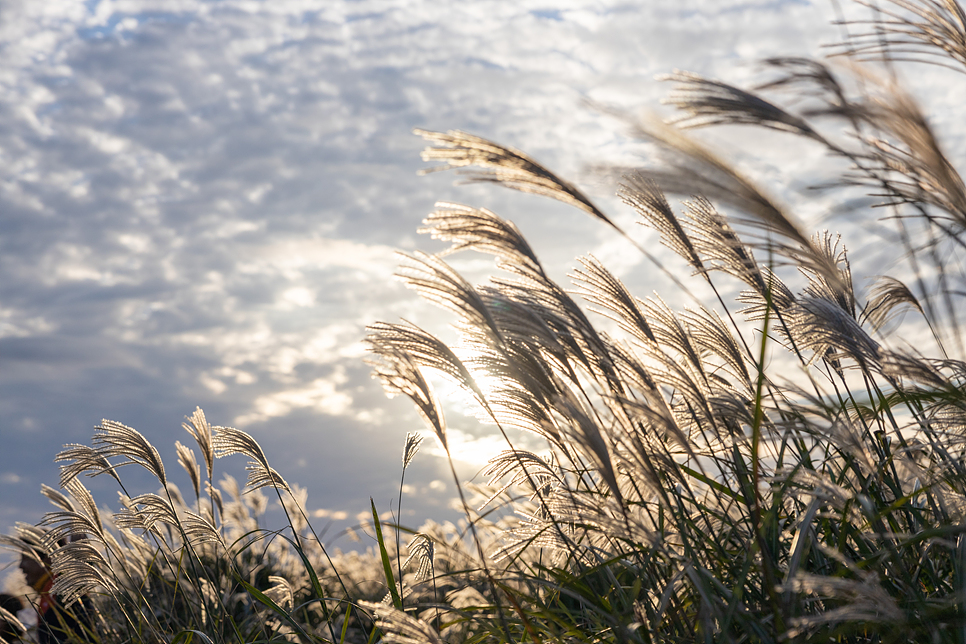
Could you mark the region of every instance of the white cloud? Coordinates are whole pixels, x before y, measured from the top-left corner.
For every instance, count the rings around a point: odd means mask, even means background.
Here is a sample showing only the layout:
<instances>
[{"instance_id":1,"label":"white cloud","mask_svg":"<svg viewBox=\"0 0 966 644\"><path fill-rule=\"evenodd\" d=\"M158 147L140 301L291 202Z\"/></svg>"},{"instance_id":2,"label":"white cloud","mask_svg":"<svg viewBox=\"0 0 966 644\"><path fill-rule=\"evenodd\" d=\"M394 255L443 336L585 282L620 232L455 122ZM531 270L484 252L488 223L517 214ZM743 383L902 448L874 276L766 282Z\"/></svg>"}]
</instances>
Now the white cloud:
<instances>
[{"instance_id":1,"label":"white cloud","mask_svg":"<svg viewBox=\"0 0 966 644\"><path fill-rule=\"evenodd\" d=\"M308 409L319 414L336 416L354 413L352 396L338 390L338 386L347 383L345 372L337 370L335 374L329 378L318 378L304 387L290 388L270 394L257 397L252 406L252 410L235 418L234 424L242 426L288 415L293 409Z\"/></svg>"}]
</instances>

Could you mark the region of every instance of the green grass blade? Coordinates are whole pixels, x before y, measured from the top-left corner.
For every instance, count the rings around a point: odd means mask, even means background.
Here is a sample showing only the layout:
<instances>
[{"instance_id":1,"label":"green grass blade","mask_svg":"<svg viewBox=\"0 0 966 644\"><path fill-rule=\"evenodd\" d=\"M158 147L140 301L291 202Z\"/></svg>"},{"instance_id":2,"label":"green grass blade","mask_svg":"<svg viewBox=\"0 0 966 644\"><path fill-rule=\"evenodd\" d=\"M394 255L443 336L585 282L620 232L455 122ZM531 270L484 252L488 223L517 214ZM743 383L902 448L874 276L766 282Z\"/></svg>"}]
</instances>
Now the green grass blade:
<instances>
[{"instance_id":1,"label":"green grass blade","mask_svg":"<svg viewBox=\"0 0 966 644\"><path fill-rule=\"evenodd\" d=\"M352 604L348 603L340 637L340 644L345 644L346 636L352 608Z\"/></svg>"},{"instance_id":2,"label":"green grass blade","mask_svg":"<svg viewBox=\"0 0 966 644\"><path fill-rule=\"evenodd\" d=\"M390 560L386 549L380 520L373 500L370 496L370 501L377 541L379 546L380 554L389 591L394 605L397 609L402 610L403 606L401 598L397 590Z\"/></svg>"},{"instance_id":3,"label":"green grass blade","mask_svg":"<svg viewBox=\"0 0 966 644\"><path fill-rule=\"evenodd\" d=\"M304 629L300 624L291 617L291 615L270 598L261 591L237 575L235 580L255 599L272 610L278 616L292 627L300 636L305 641L310 643L315 641Z\"/></svg>"}]
</instances>

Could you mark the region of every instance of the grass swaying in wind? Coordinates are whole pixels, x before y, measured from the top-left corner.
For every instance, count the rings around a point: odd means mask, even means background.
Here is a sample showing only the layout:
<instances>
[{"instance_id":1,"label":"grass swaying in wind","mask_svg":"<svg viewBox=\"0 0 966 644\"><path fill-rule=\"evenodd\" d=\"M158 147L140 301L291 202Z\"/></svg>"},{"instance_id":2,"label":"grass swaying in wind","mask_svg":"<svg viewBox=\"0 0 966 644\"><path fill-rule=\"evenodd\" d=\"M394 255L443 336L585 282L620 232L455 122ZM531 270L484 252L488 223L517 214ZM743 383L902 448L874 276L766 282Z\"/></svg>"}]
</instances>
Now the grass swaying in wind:
<instances>
[{"instance_id":1,"label":"grass swaying in wind","mask_svg":"<svg viewBox=\"0 0 966 644\"><path fill-rule=\"evenodd\" d=\"M390 393L406 395L448 455L447 424L429 372L454 381L508 443L489 463L490 486L468 489L453 472L467 520L465 532L430 525L411 537L404 563L399 526L384 524L372 505L377 546L366 563L382 587L366 586L347 556L331 557L305 517L303 493L272 469L258 443L240 430L210 427L199 410L187 425L204 460L179 443L179 462L191 475L194 501L186 500L169 484L156 450L132 429L105 420L90 446L68 446L60 456L66 494L45 490L60 509L46 517L47 533L25 525L5 543L26 549L30 532L49 553L62 597L96 596L98 640L311 641L704 642L966 642L966 360L960 316L966 291L966 187L916 102L882 71L799 57L766 60L770 78L752 91L680 71L667 77L679 116L667 124L621 117L631 132L659 150L663 165L620 169L619 196L693 273L673 278L683 291L713 294L676 311L658 297L639 299L595 257L580 258L570 291L552 281L517 226L488 210L441 201L420 230L451 245L444 253L408 255L398 276L421 296L453 314L461 338L452 346L410 322L373 324L368 339L375 374ZM806 230L793 211L688 131L717 124L769 128L818 146L846 170L824 189L845 202L860 189L872 195L877 211L850 209L848 217L886 218L903 253L901 267L862 288L845 249L873 242ZM854 34L834 52L852 61L914 59L966 72L966 16L954 0L885 0L873 24L849 23ZM469 134L417 131L432 144L423 157L463 171L466 178L539 194L572 205L624 234L584 193L523 153ZM122 511L103 518L78 478L81 473L114 476L122 463L139 464L156 476L163 491L125 497ZM251 459L248 491L268 490L286 510L289 526L266 532L252 521L253 497L211 482L216 458L238 453ZM465 249L491 254L502 273L485 284L470 284L442 258ZM532 432L545 446L534 453L514 446L510 429ZM420 439L407 436L400 487ZM798 110L787 110L771 97L790 93ZM611 335L592 322L597 313L611 320ZM58 547L58 540L78 533L90 538ZM494 509L512 510L511 518L489 519Z\"/></svg>"}]
</instances>

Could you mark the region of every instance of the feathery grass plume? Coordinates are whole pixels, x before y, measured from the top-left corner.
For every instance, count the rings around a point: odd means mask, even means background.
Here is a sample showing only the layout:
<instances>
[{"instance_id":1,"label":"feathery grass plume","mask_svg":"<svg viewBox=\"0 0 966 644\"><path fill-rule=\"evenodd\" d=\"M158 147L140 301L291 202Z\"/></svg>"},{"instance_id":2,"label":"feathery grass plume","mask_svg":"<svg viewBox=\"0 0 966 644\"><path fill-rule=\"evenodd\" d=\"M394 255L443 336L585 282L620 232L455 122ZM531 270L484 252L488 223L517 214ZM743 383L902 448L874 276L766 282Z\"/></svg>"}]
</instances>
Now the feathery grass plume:
<instances>
[{"instance_id":1,"label":"feathery grass plume","mask_svg":"<svg viewBox=\"0 0 966 644\"><path fill-rule=\"evenodd\" d=\"M822 143L831 155L854 163L833 187L865 187L887 199L915 282L898 273L862 289L863 246L851 241L853 267L837 235L811 234L730 165L675 129L657 123L647 135L675 154L670 167L627 174L618 193L708 285L716 298L676 312L658 296L641 301L595 257L583 259L572 278L583 300L617 323L611 337L546 273L517 228L489 211L440 201L421 229L457 250L490 252L503 273L476 287L438 257L417 253L399 273L408 286L457 316L458 350L410 323L372 325L368 338L375 373L389 393L408 395L448 452L445 419L425 372L432 368L473 394L484 410L480 420L532 431L543 446L508 447L489 460L487 486L463 486L449 461L465 515L461 524L426 524L410 542L404 578L400 540L380 539L379 550L328 555L322 545L298 536L308 530L305 490L284 483L251 435L210 425L199 408L185 423L206 460L208 504L200 502L200 469L191 449L176 445L197 494L192 507L166 482L157 454L133 429L114 426L95 448L68 445L59 457L67 495L43 490L59 510L48 515L49 530L23 525L0 543L55 566L63 593L90 596L106 617L99 632L103 644L134 641L171 642L191 631L213 643L293 640L395 642L635 642L960 641L966 608L962 595L966 552L966 361L960 336L966 190L918 107L904 93L858 69L849 73L865 97L819 61L785 58L768 61L782 76L758 88L793 91L807 102L795 115L750 92L682 73L673 101L686 112L678 126L738 123L787 131ZM420 132L438 145L425 154L456 167L483 167L471 176L571 202L611 225L583 196L522 154L469 135ZM164 492L121 497L126 509L103 518L77 475L109 472L121 483L110 455L159 471ZM254 467L245 496L231 476L211 485L212 458L245 453ZM898 8L926 12L916 34L963 13L953 1L885 0ZM741 281L746 325L740 327L716 283L722 272ZM289 518L283 532L259 525L268 502L262 486L273 485ZM402 611L380 604L395 553ZM398 509L419 438L409 433L405 442ZM664 190L692 196L678 217L664 198ZM919 315L896 322L900 305L915 308ZM912 32L885 33L884 46ZM918 342L929 331L936 347Z\"/></svg>"},{"instance_id":2,"label":"feathery grass plume","mask_svg":"<svg viewBox=\"0 0 966 644\"><path fill-rule=\"evenodd\" d=\"M482 138L459 131L451 131L444 133L415 129L414 133L437 145L423 150L422 157L424 161L444 161L445 165L423 170L423 174L454 168L477 166L484 170L462 173L471 182L495 182L520 191L546 196L581 209L623 234L622 230L573 185L559 178L554 174L523 153L497 144Z\"/></svg>"},{"instance_id":3,"label":"feathery grass plume","mask_svg":"<svg viewBox=\"0 0 966 644\"><path fill-rule=\"evenodd\" d=\"M270 575L267 580L273 585L265 591L265 594L270 597L283 608L294 609L294 592L289 580L284 577L277 575Z\"/></svg>"},{"instance_id":4,"label":"feathery grass plume","mask_svg":"<svg viewBox=\"0 0 966 644\"><path fill-rule=\"evenodd\" d=\"M75 444L64 445L64 449L55 456L54 463L64 463L60 468L60 485L65 488L70 480L81 474L92 477L105 473L109 474L120 486L121 482L115 470L115 466L110 463L101 452L87 445Z\"/></svg>"},{"instance_id":5,"label":"feathery grass plume","mask_svg":"<svg viewBox=\"0 0 966 644\"><path fill-rule=\"evenodd\" d=\"M710 270L719 270L738 278L761 294L765 293L766 287L759 267L750 248L739 237L729 223L727 218L718 212L710 201L700 196L684 202L686 210L685 226L689 231L695 249L704 259L703 263Z\"/></svg>"},{"instance_id":6,"label":"feathery grass plume","mask_svg":"<svg viewBox=\"0 0 966 644\"><path fill-rule=\"evenodd\" d=\"M175 446L178 457L179 464L183 467L188 474L194 490L196 498L200 496L201 483L200 468L193 451L178 441L176 441Z\"/></svg>"},{"instance_id":7,"label":"feathery grass plume","mask_svg":"<svg viewBox=\"0 0 966 644\"><path fill-rule=\"evenodd\" d=\"M211 479L215 454L213 444L213 438L212 429L206 418L202 409L198 406L194 413L189 417L187 417L188 422L182 423L182 427L192 435L198 444L206 465L208 478Z\"/></svg>"},{"instance_id":8,"label":"feathery grass plume","mask_svg":"<svg viewBox=\"0 0 966 644\"><path fill-rule=\"evenodd\" d=\"M245 486L252 491L265 487L272 487L291 492L288 484L281 475L270 466L262 448L252 436L243 431L229 427L217 427L214 431L211 445L214 456L219 458L238 453L248 456L251 460L246 468L248 472L248 480Z\"/></svg>"},{"instance_id":9,"label":"feathery grass plume","mask_svg":"<svg viewBox=\"0 0 966 644\"><path fill-rule=\"evenodd\" d=\"M757 245L787 259L795 265L804 264L824 273L834 280L837 272L813 246L791 214L732 165L693 138L686 135L679 129L656 120L632 119L609 110L629 124L633 136L653 143L667 159L664 169L631 169L653 182L665 193L696 195L731 206L745 215L739 221L764 233ZM789 241L783 242L770 236L774 234ZM617 169L620 175L629 174L628 170Z\"/></svg>"},{"instance_id":10,"label":"feathery grass plume","mask_svg":"<svg viewBox=\"0 0 966 644\"><path fill-rule=\"evenodd\" d=\"M371 361L373 368L373 376L381 381L385 390L391 395L400 394L407 396L415 405L420 415L428 425L432 427L442 447L448 451L445 420L432 386L424 377L418 364L411 356L401 351L382 346L374 346L374 350L378 359Z\"/></svg>"},{"instance_id":11,"label":"feathery grass plume","mask_svg":"<svg viewBox=\"0 0 966 644\"><path fill-rule=\"evenodd\" d=\"M299 633L304 640L317 636L333 641L339 640L333 622L340 611L332 612L341 600L327 599L344 591L344 601L373 598L373 594L362 591L349 595L332 560L326 558L321 542L297 541L299 533L311 530L304 515L305 491L294 485L282 504L292 515L287 528L294 538L278 538L279 530L267 530L258 524L258 513L263 512L268 500L257 488L244 495L227 475L223 485L236 501L224 505L220 490L205 480L213 505L220 505L221 523L215 525L213 507L198 502L191 508L171 481L158 492L121 497L122 510L102 519L93 498L75 475L66 479L68 495L45 491L58 510L44 516L43 527L19 526L16 536L0 535L0 546L9 547L51 568L56 578L53 590L62 601L89 604L99 617L95 636L103 643L131 641L163 642L177 639L179 633L192 630L214 644L243 640L268 641L282 633ZM287 579L295 597L284 616L266 610L265 591L270 587L269 576ZM253 439L236 430L227 430L219 447L221 457L237 451L257 460L265 460ZM356 616L344 622L343 641L368 641L370 627ZM91 451L72 446L70 453L92 461ZM133 429L127 428L125 439L136 442ZM141 446L138 457L146 461L147 448ZM121 441L115 438L111 448L116 449Z\"/></svg>"},{"instance_id":12,"label":"feathery grass plume","mask_svg":"<svg viewBox=\"0 0 966 644\"><path fill-rule=\"evenodd\" d=\"M86 515L95 529L84 531L84 534L91 532L99 536L103 535L103 524L101 514L91 493L78 479L72 479L64 488L69 494L72 501L73 511L79 511ZM66 534L62 536L75 536Z\"/></svg>"},{"instance_id":13,"label":"feathery grass plume","mask_svg":"<svg viewBox=\"0 0 966 644\"><path fill-rule=\"evenodd\" d=\"M841 236L832 234L826 230L815 234L812 238L814 244L828 259L831 264L837 267L838 277L834 284L829 282L825 275L814 271L807 267L799 269L808 278L808 284L803 290L803 294L823 298L836 302L842 310L852 317L856 318L856 304L852 278L851 267L845 246L841 244Z\"/></svg>"},{"instance_id":14,"label":"feathery grass plume","mask_svg":"<svg viewBox=\"0 0 966 644\"><path fill-rule=\"evenodd\" d=\"M383 632L383 637L380 641L386 644L444 644L444 641L431 625L413 617L404 612L384 603L364 601L359 604L372 613L375 617L376 626Z\"/></svg>"},{"instance_id":15,"label":"feathery grass plume","mask_svg":"<svg viewBox=\"0 0 966 644\"><path fill-rule=\"evenodd\" d=\"M864 624L873 624L878 628L888 625L901 632L906 622L905 616L893 597L882 587L876 573L862 574L858 580L815 575L800 572L783 587L798 593L813 594L823 602L838 606L817 614L795 618L788 633L791 638L814 633L819 627L836 626L846 623L859 632Z\"/></svg>"},{"instance_id":16,"label":"feathery grass plume","mask_svg":"<svg viewBox=\"0 0 966 644\"><path fill-rule=\"evenodd\" d=\"M533 483L530 498L534 498L538 495L548 496L553 488L563 484L552 463L531 452L523 450L506 450L488 460L488 468L484 470L483 474L491 478L489 484L494 490L477 511L481 511L498 497L512 487L521 485L525 483ZM498 486L498 482L510 474L511 478L505 483Z\"/></svg>"},{"instance_id":17,"label":"feathery grass plume","mask_svg":"<svg viewBox=\"0 0 966 644\"><path fill-rule=\"evenodd\" d=\"M376 323L366 328L370 332L365 340L374 354L399 352L404 353L422 367L434 369L449 378L464 389L473 394L480 403L485 405L483 394L470 372L464 364L447 345L431 334L412 324L405 321L401 324Z\"/></svg>"},{"instance_id":18,"label":"feathery grass plume","mask_svg":"<svg viewBox=\"0 0 966 644\"><path fill-rule=\"evenodd\" d=\"M432 238L452 242L452 246L438 255L445 255L465 250L475 250L493 255L497 258L499 266L507 270L522 270L524 274L533 274L546 279L543 268L532 249L513 223L503 219L486 209L477 209L455 203L437 202L435 211L424 220L424 226L416 232L430 234Z\"/></svg>"},{"instance_id":19,"label":"feathery grass plume","mask_svg":"<svg viewBox=\"0 0 966 644\"><path fill-rule=\"evenodd\" d=\"M63 511L72 512L76 511L76 507L71 499L59 491L44 484L41 485L41 494L48 498L55 506L60 507Z\"/></svg>"},{"instance_id":20,"label":"feathery grass plume","mask_svg":"<svg viewBox=\"0 0 966 644\"><path fill-rule=\"evenodd\" d=\"M17 522L14 529L14 534L0 534L0 545L20 555L24 555L39 563L43 563L43 559L47 556L41 544L45 529L21 522Z\"/></svg>"},{"instance_id":21,"label":"feathery grass plume","mask_svg":"<svg viewBox=\"0 0 966 644\"><path fill-rule=\"evenodd\" d=\"M955 300L962 288L962 183L915 103L889 85L869 81L873 96L857 96L821 61L785 58L767 61L781 76L758 88L790 90L807 101L795 115L763 97L716 81L679 73L672 101L685 112L679 126L742 124L786 131L817 141L833 156L854 162L835 186L866 187L886 196L901 228L912 214L923 224L901 234L916 275L915 291L892 276L865 292L853 284L853 268L837 235L812 234L731 165L676 129L657 123L637 130L671 154L670 167L629 174L619 193L711 287L723 311L698 303L678 314L658 297L643 303L593 257L584 261L573 278L585 300L618 323L619 339L602 335L566 294L540 271L532 248L490 211L446 204L427 221L428 230L454 246L491 252L512 278L498 277L476 290L449 272L429 296L460 316L461 341L476 356L464 364L496 418L546 437L553 467L531 452L511 449L491 460L489 490L480 498L492 506L498 497L518 514L506 524L499 562L516 616L509 629L533 641L575 639L602 641L783 641L796 636L857 642L887 638L898 623L907 639L952 641L962 615L958 588L966 467L962 463L966 364L940 343L941 358L895 350L885 326L901 304L921 310L937 340L958 333ZM736 298L748 322L758 326L758 347L749 346L713 280L722 271L749 287ZM669 206L663 191L693 195L679 218ZM462 166L477 163L454 139L447 153ZM789 265L802 273L793 290L784 281ZM480 625L499 642L508 639L503 631ZM938 317L935 298L946 300L946 314ZM755 260L760 250L769 254L767 266ZM868 75L853 69L859 89Z\"/></svg>"},{"instance_id":22,"label":"feathery grass plume","mask_svg":"<svg viewBox=\"0 0 966 644\"><path fill-rule=\"evenodd\" d=\"M930 361L925 359L921 356L895 351L890 351L883 354L883 365L882 369L884 374L896 378L905 378L924 385L934 391L940 391L949 388L955 381L946 375Z\"/></svg>"},{"instance_id":23,"label":"feathery grass plume","mask_svg":"<svg viewBox=\"0 0 966 644\"><path fill-rule=\"evenodd\" d=\"M584 268L574 270L575 281L581 288L579 292L586 300L603 308L603 314L618 323L622 329L644 344L656 342L656 338L642 312L638 302L628 291L622 282L614 276L593 256L579 259Z\"/></svg>"},{"instance_id":24,"label":"feathery grass plume","mask_svg":"<svg viewBox=\"0 0 966 644\"><path fill-rule=\"evenodd\" d=\"M158 537L163 539L164 535L160 530L158 523L169 526L176 526L179 522L178 514L170 501L154 493L147 493L129 499L124 509L114 515L115 524L121 529L140 530L155 533Z\"/></svg>"},{"instance_id":25,"label":"feathery grass plume","mask_svg":"<svg viewBox=\"0 0 966 644\"><path fill-rule=\"evenodd\" d=\"M715 356L721 359L723 369L731 376L725 380L735 387L751 394L751 375L748 369L748 358L736 341L734 335L728 330L720 316L715 312L702 306L695 310L689 310L681 314L682 321L688 330L689 338L706 363L710 361L708 356Z\"/></svg>"},{"instance_id":26,"label":"feathery grass plume","mask_svg":"<svg viewBox=\"0 0 966 644\"><path fill-rule=\"evenodd\" d=\"M901 281L891 276L878 276L873 286L869 291L869 298L861 314L860 321L869 324L875 332L880 330L899 313L895 310L903 304L908 304L922 315L925 315L921 304L908 287Z\"/></svg>"},{"instance_id":27,"label":"feathery grass plume","mask_svg":"<svg viewBox=\"0 0 966 644\"><path fill-rule=\"evenodd\" d=\"M139 431L115 421L104 419L102 425L96 426L92 441L92 447L103 457L122 457L126 460L113 466L112 470L127 464L139 464L154 475L163 486L167 483L163 463L157 451Z\"/></svg>"},{"instance_id":28,"label":"feathery grass plume","mask_svg":"<svg viewBox=\"0 0 966 644\"><path fill-rule=\"evenodd\" d=\"M181 524L183 532L189 544L194 545L209 543L220 545L227 553L229 549L222 535L212 522L207 518L199 514L189 510L185 510L181 519Z\"/></svg>"},{"instance_id":29,"label":"feathery grass plume","mask_svg":"<svg viewBox=\"0 0 966 644\"><path fill-rule=\"evenodd\" d=\"M421 533L417 533L409 544L408 549L408 557L403 563L403 567L408 567L411 562L416 561L415 579L417 582L432 577L433 573L435 546L433 540L425 534Z\"/></svg>"},{"instance_id":30,"label":"feathery grass plume","mask_svg":"<svg viewBox=\"0 0 966 644\"><path fill-rule=\"evenodd\" d=\"M408 261L397 273L398 277L409 287L419 292L421 296L431 302L460 316L466 323L474 328L485 332L485 336L492 345L500 345L503 341L490 312L477 291L465 279L439 258L418 252L411 256L401 254Z\"/></svg>"},{"instance_id":31,"label":"feathery grass plume","mask_svg":"<svg viewBox=\"0 0 966 644\"><path fill-rule=\"evenodd\" d=\"M639 172L633 172L626 175L618 187L618 195L624 203L634 208L644 221L662 235L662 243L687 261L698 271L704 271L704 264L657 183L645 177Z\"/></svg>"},{"instance_id":32,"label":"feathery grass plume","mask_svg":"<svg viewBox=\"0 0 966 644\"><path fill-rule=\"evenodd\" d=\"M73 604L92 594L106 591L112 593L119 590L112 577L111 567L95 543L85 540L75 540L60 547L51 553L51 569L54 575L54 581L50 592L59 597L65 607L69 607Z\"/></svg>"},{"instance_id":33,"label":"feathery grass plume","mask_svg":"<svg viewBox=\"0 0 966 644\"><path fill-rule=\"evenodd\" d=\"M591 458L599 474L611 492L621 505L623 505L622 494L605 435L600 427L583 407L573 392L566 388L561 388L561 395L558 400L558 407L565 415L570 424L563 427L564 431L571 435L587 456Z\"/></svg>"},{"instance_id":34,"label":"feathery grass plume","mask_svg":"<svg viewBox=\"0 0 966 644\"><path fill-rule=\"evenodd\" d=\"M217 508L220 515L224 515L224 506L221 493L221 490L213 486L210 481L205 481L206 492L211 499L215 507Z\"/></svg>"},{"instance_id":35,"label":"feathery grass plume","mask_svg":"<svg viewBox=\"0 0 966 644\"><path fill-rule=\"evenodd\" d=\"M966 13L956 0L884 0L884 4L894 6L891 10L867 0L854 0L859 4L875 10L875 17L870 20L848 20L843 25L867 27L867 31L849 32L846 41L833 46L833 51L839 55L844 55L858 61L904 61L935 64L962 72L966 70Z\"/></svg>"},{"instance_id":36,"label":"feathery grass plume","mask_svg":"<svg viewBox=\"0 0 966 644\"><path fill-rule=\"evenodd\" d=\"M860 103L853 103L854 111L872 130L861 155L869 178L863 180L857 175L850 175L856 184L884 188L891 203L933 205L947 214L937 218L939 222L948 221L954 226L948 232L955 240L966 225L966 188L960 175L943 150L925 116L913 97L893 83L886 83L869 74L863 74L863 80L877 87L879 95Z\"/></svg>"},{"instance_id":37,"label":"feathery grass plume","mask_svg":"<svg viewBox=\"0 0 966 644\"><path fill-rule=\"evenodd\" d=\"M667 123L686 129L728 124L754 125L797 134L825 143L824 139L802 118L795 116L754 94L719 81L709 80L691 72L676 71L672 74L658 76L657 80L675 82L675 88L663 101L676 107L682 114L670 119Z\"/></svg>"},{"instance_id":38,"label":"feathery grass plume","mask_svg":"<svg viewBox=\"0 0 966 644\"><path fill-rule=\"evenodd\" d=\"M879 371L881 364L880 346L865 332L854 318L841 308L837 302L821 297L802 297L797 300L797 305L792 314L788 317L790 334L801 349L814 351L813 359L824 358L829 349L834 349L838 356L852 358L861 368Z\"/></svg>"},{"instance_id":39,"label":"feathery grass plume","mask_svg":"<svg viewBox=\"0 0 966 644\"><path fill-rule=\"evenodd\" d=\"M423 439L422 434L407 432L405 445L402 458L403 466L404 468L408 468L418 451Z\"/></svg>"}]
</instances>

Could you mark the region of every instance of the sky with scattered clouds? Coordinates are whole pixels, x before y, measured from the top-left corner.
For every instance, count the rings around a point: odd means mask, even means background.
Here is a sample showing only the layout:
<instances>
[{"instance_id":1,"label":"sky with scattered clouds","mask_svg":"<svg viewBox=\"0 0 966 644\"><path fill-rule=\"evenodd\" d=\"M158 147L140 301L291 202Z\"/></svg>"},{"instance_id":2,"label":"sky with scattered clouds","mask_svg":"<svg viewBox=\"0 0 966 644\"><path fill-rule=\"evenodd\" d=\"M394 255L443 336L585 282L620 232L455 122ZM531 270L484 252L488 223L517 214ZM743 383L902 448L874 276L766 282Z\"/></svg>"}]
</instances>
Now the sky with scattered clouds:
<instances>
[{"instance_id":1,"label":"sky with scattered clouds","mask_svg":"<svg viewBox=\"0 0 966 644\"><path fill-rule=\"evenodd\" d=\"M421 142L411 129L462 129L523 150L579 184L641 242L654 243L612 195L614 187L586 172L589 165L635 159L620 124L590 107L587 99L628 109L657 109L665 88L654 75L681 68L740 84L754 76L753 61L764 56L813 54L835 38L835 3L823 0L682 0L676 3L609 0L272 0L46 0L39 2L0 1L0 318L0 531L19 521L36 522L48 507L38 488L58 481L53 457L65 443L86 443L102 417L140 429L175 470L174 440L188 441L180 422L200 405L214 424L237 426L257 437L277 471L308 489L309 508L321 518L356 516L372 496L383 510L394 504L405 432L424 430L407 401L386 398L364 361L365 325L402 318L444 329L449 320L392 278L400 250L443 248L415 232L438 198L486 207L516 222L554 275L563 279L577 256L590 252L604 258L642 296L661 288L652 269L621 239L575 209L493 187L456 186L447 172L419 178ZM446 517L453 489L445 465L428 441L409 474L404 522ZM454 405L451 418L462 472L469 479L500 444ZM454 256L453 264L475 276L484 276L491 263L479 257ZM769 157L756 170L782 186L788 169ZM962 142L962 127L948 121L940 91L936 119ZM112 486L96 479L90 484L104 504L117 505ZM804 154L795 162L816 165L821 160Z\"/></svg>"}]
</instances>

